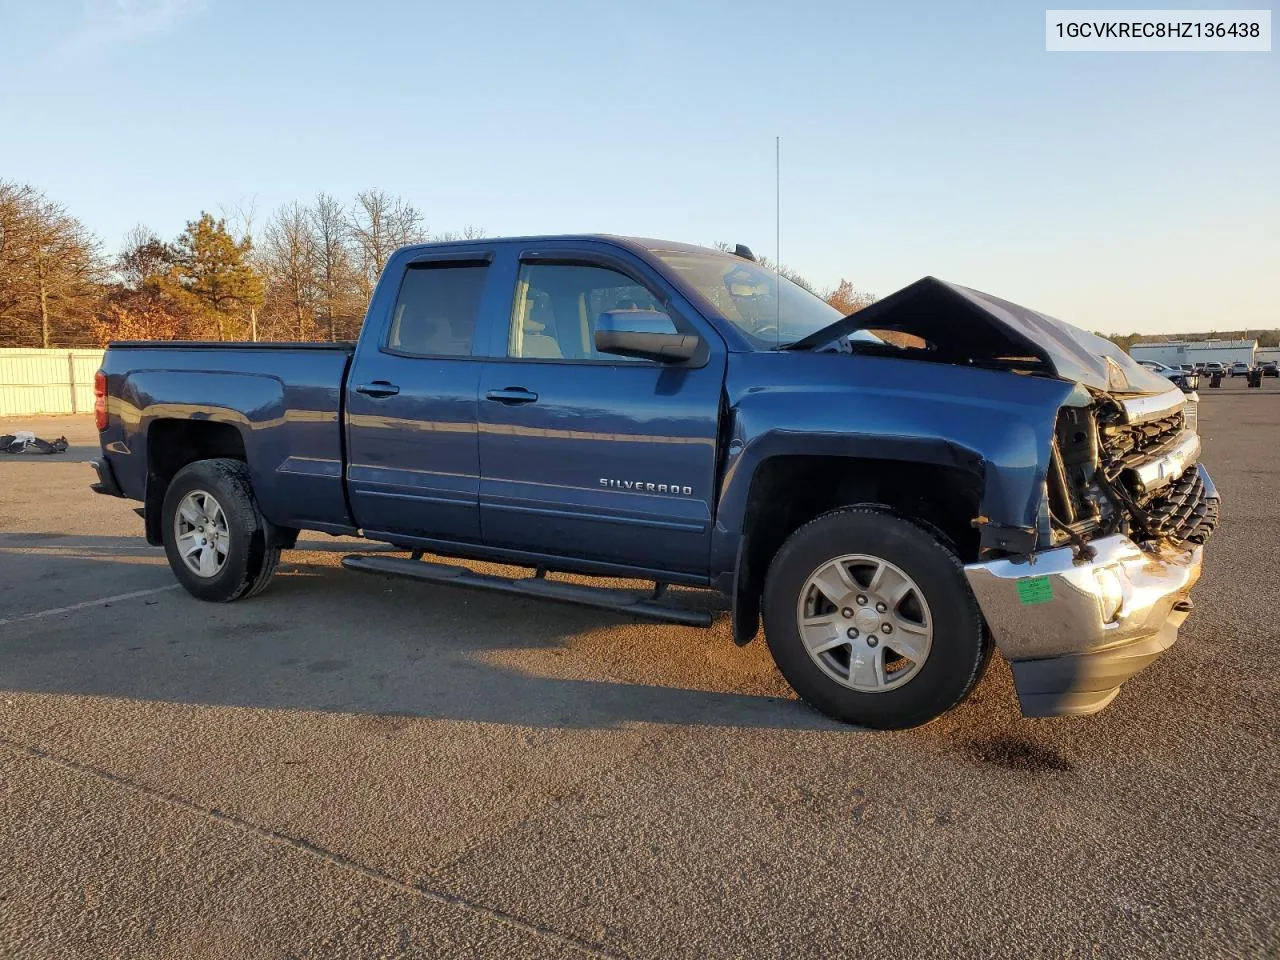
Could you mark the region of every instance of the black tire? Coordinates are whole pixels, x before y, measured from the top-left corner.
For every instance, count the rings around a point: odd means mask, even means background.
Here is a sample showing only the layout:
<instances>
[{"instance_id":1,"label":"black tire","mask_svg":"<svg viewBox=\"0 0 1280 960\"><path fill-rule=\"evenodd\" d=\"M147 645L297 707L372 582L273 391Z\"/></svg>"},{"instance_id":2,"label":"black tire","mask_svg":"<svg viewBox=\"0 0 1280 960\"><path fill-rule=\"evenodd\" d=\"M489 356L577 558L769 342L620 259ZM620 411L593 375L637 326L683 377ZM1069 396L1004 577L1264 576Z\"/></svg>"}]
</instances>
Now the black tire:
<instances>
[{"instance_id":1,"label":"black tire","mask_svg":"<svg viewBox=\"0 0 1280 960\"><path fill-rule=\"evenodd\" d=\"M230 459L210 459L191 463L180 470L170 483L163 502L161 527L166 554L173 573L188 592L199 599L212 602L228 602L255 595L266 587L278 565L280 550L274 545L270 526L263 518L253 495L248 468L243 462ZM203 491L215 499L225 517L228 547L222 567L212 576L204 577L188 568L179 551L177 543L176 516L183 499L194 491Z\"/></svg>"},{"instance_id":2,"label":"black tire","mask_svg":"<svg viewBox=\"0 0 1280 960\"><path fill-rule=\"evenodd\" d=\"M960 702L982 676L992 649L979 608L965 578L961 561L940 532L881 508L854 506L824 514L793 532L772 560L765 582L763 616L766 639L776 665L801 698L821 712L837 720L877 729L902 729L929 722ZM807 580L824 564L846 554L868 554L890 562L914 580L930 606L933 633L931 646L917 673L899 687L881 692L863 692L842 684L820 668L806 650L797 621L797 606Z\"/></svg>"}]
</instances>

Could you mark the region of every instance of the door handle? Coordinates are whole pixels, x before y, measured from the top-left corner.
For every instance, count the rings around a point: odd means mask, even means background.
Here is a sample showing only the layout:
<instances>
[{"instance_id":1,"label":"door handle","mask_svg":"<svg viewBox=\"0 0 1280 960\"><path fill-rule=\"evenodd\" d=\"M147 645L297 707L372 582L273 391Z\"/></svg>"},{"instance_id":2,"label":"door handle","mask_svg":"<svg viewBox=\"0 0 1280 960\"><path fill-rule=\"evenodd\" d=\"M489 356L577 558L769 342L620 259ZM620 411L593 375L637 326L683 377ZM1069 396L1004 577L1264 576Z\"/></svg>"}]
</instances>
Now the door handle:
<instances>
[{"instance_id":1,"label":"door handle","mask_svg":"<svg viewBox=\"0 0 1280 960\"><path fill-rule=\"evenodd\" d=\"M363 384L356 386L355 391L373 398L384 398L398 394L400 388L396 385L382 380L378 380L367 384Z\"/></svg>"},{"instance_id":2,"label":"door handle","mask_svg":"<svg viewBox=\"0 0 1280 960\"><path fill-rule=\"evenodd\" d=\"M521 387L507 387L509 388L491 390L486 393L486 399L512 405L537 402L538 394Z\"/></svg>"}]
</instances>

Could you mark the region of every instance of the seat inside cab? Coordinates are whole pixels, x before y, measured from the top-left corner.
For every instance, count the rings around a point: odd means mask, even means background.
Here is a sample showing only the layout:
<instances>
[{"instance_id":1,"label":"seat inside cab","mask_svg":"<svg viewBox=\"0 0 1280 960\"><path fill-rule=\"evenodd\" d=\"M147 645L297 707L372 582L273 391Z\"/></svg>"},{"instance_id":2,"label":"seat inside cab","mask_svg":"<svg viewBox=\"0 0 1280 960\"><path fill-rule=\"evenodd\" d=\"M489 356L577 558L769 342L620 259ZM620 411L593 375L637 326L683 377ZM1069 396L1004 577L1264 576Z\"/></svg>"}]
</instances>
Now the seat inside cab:
<instances>
[{"instance_id":1,"label":"seat inside cab","mask_svg":"<svg viewBox=\"0 0 1280 960\"><path fill-rule=\"evenodd\" d=\"M600 315L606 311L627 310L662 310L648 290L615 271L595 266L559 264L526 264L522 269L514 302L508 355L533 359L604 360L622 363L630 359L597 353L594 344L595 328Z\"/></svg>"}]
</instances>

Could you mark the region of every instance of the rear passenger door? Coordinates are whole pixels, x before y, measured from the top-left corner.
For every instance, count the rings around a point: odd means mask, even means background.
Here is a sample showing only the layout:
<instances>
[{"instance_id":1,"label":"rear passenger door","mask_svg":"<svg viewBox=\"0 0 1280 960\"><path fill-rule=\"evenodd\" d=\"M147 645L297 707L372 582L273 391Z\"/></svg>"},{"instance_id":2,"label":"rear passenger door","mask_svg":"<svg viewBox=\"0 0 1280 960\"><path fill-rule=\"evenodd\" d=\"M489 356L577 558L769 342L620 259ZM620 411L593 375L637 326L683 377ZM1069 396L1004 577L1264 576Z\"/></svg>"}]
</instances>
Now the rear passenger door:
<instances>
[{"instance_id":1,"label":"rear passenger door","mask_svg":"<svg viewBox=\"0 0 1280 960\"><path fill-rule=\"evenodd\" d=\"M716 437L725 359L722 341L667 288L656 272L630 257L552 247L520 254L502 342L493 342L480 381L481 520L485 542L492 546L654 570L705 575L708 560L716 468ZM601 313L620 310L655 310L670 316L678 331L700 335L706 347L698 361L678 366L597 353L593 334Z\"/></svg>"},{"instance_id":2,"label":"rear passenger door","mask_svg":"<svg viewBox=\"0 0 1280 960\"><path fill-rule=\"evenodd\" d=\"M478 251L459 254L424 256L405 265L397 289L385 291L380 283L348 379L346 398L348 488L356 524L369 533L455 541L479 539L478 487L477 388L483 361L474 355L492 254Z\"/></svg>"}]
</instances>

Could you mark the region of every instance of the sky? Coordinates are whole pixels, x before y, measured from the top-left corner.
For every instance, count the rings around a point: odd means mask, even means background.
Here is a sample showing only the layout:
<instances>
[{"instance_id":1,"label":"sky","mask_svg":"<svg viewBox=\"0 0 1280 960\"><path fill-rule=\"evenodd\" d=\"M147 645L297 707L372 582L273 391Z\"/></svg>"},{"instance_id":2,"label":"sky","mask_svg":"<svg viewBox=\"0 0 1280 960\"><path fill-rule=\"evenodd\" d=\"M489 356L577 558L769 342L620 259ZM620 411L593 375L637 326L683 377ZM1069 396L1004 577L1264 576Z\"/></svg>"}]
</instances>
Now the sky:
<instances>
[{"instance_id":1,"label":"sky","mask_svg":"<svg viewBox=\"0 0 1280 960\"><path fill-rule=\"evenodd\" d=\"M927 274L975 287L1090 329L1119 333L1166 333L1280 326L1280 80L1275 53L1046 53L1044 6L1028 3L603 0L357 2L216 0L0 0L0 178L31 183L69 208L114 251L137 222L171 237L202 212L254 208L259 226L276 207L323 191L344 199L372 186L403 196L420 208L433 232L478 225L491 235L605 231L708 244L724 240L775 257L775 137L781 137L781 261L824 289L845 278L881 297Z\"/></svg>"}]
</instances>

